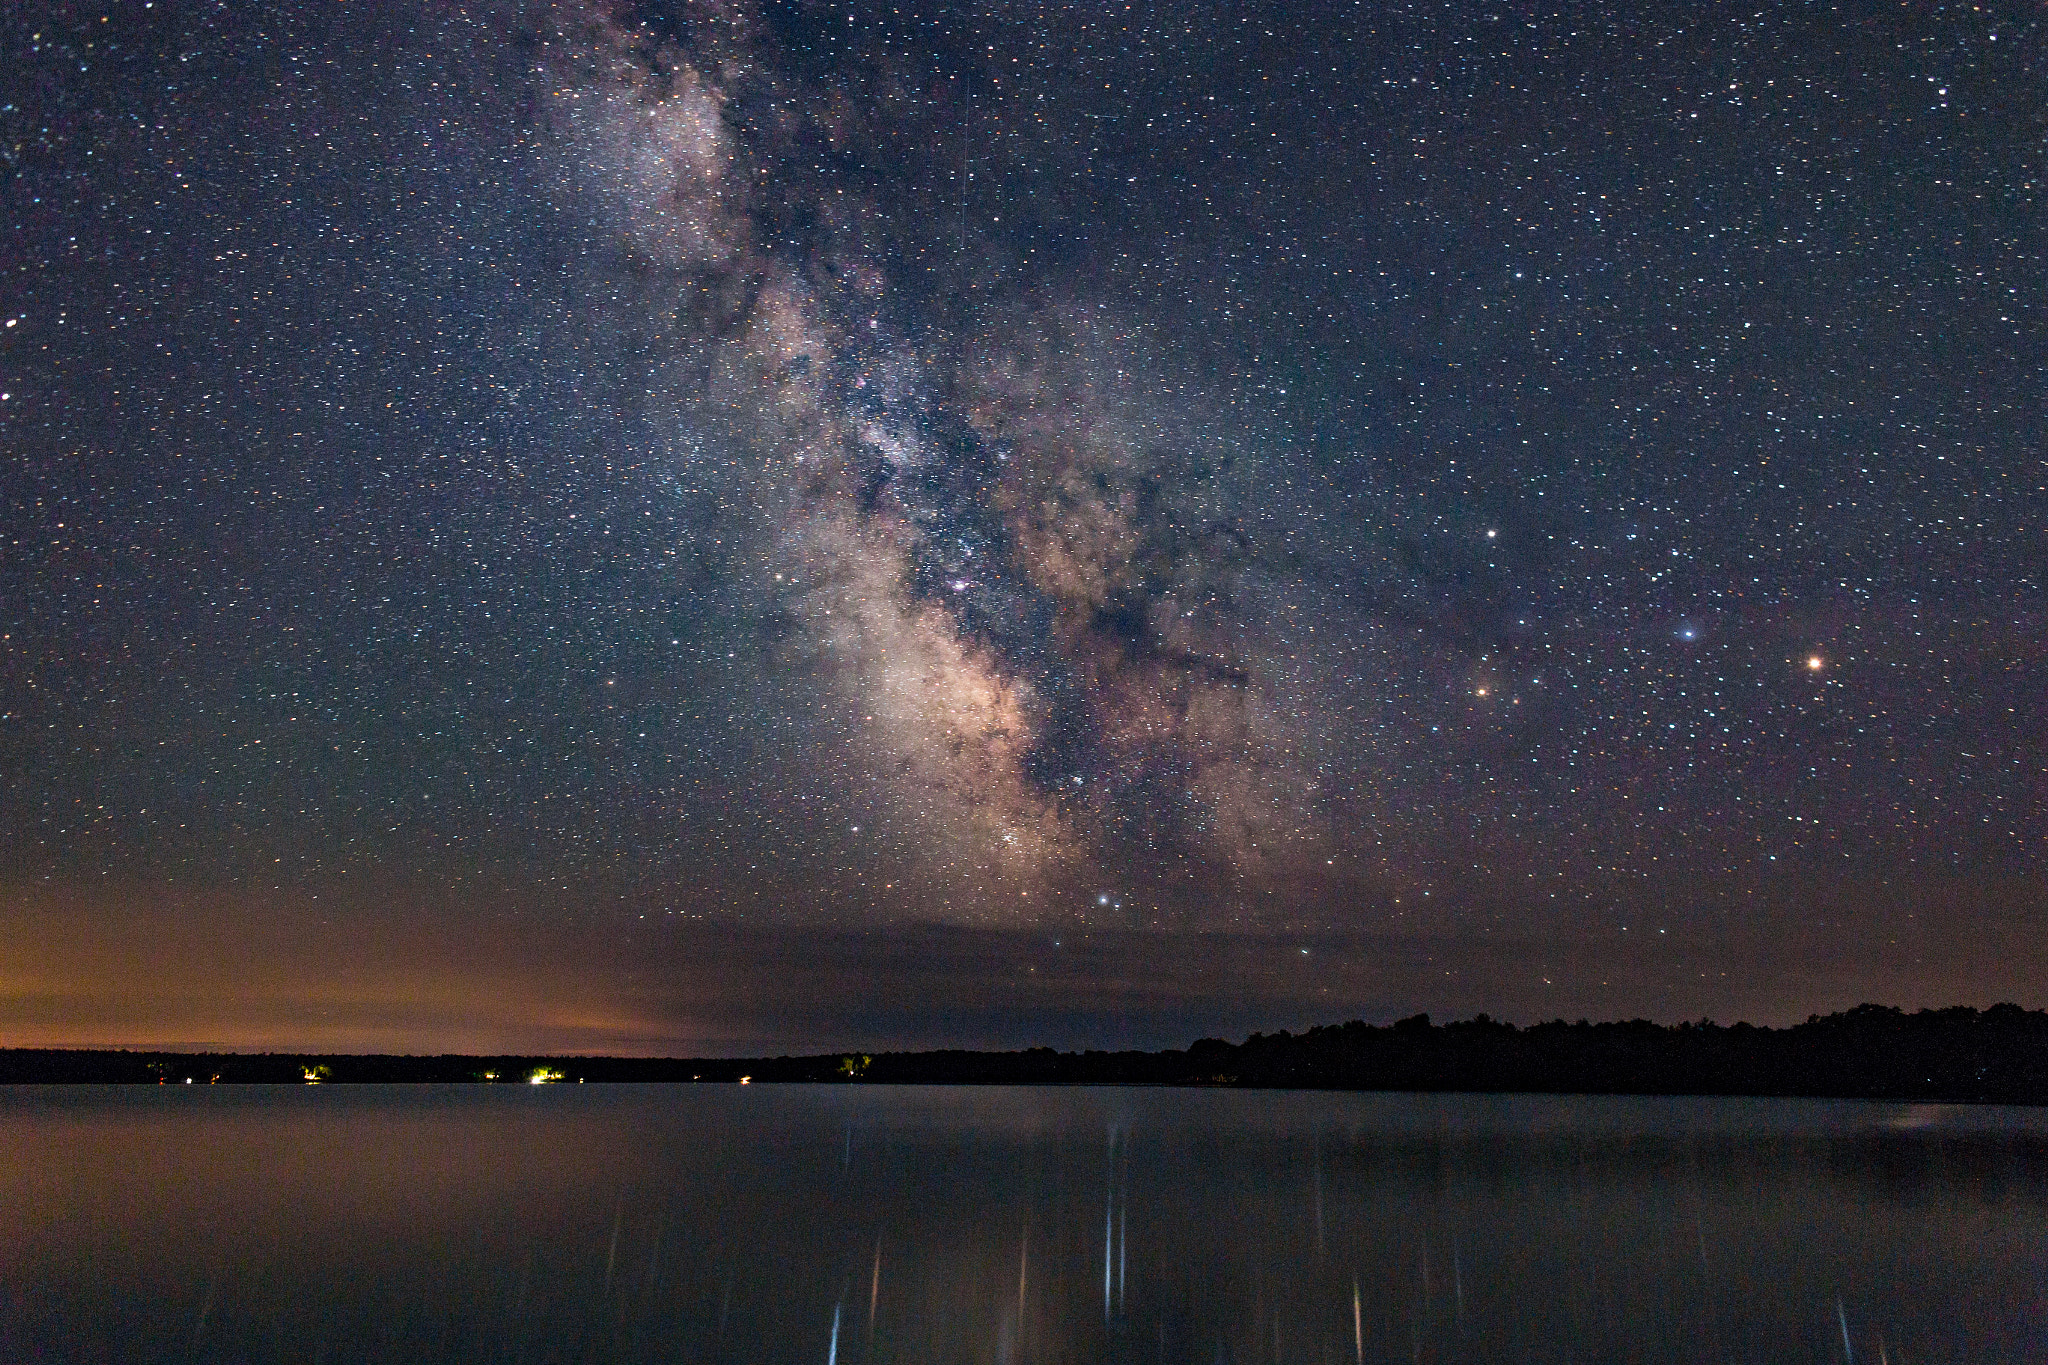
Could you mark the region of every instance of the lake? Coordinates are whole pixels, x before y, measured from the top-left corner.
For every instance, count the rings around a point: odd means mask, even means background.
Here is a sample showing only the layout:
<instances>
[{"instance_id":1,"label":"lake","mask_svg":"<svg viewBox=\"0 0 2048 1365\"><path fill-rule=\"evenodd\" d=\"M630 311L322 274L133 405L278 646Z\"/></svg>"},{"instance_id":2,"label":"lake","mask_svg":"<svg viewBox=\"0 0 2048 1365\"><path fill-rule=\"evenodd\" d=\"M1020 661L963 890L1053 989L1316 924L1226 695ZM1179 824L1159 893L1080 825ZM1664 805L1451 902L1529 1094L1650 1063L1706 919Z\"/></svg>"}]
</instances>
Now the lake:
<instances>
[{"instance_id":1,"label":"lake","mask_svg":"<svg viewBox=\"0 0 2048 1365\"><path fill-rule=\"evenodd\" d=\"M2048 1111L1811 1101L1255 1092L1222 1090L745 1086L193 1087L0 1089L0 1360L70 1362L989 1362L1458 1362L2015 1361L2048 1359Z\"/></svg>"}]
</instances>

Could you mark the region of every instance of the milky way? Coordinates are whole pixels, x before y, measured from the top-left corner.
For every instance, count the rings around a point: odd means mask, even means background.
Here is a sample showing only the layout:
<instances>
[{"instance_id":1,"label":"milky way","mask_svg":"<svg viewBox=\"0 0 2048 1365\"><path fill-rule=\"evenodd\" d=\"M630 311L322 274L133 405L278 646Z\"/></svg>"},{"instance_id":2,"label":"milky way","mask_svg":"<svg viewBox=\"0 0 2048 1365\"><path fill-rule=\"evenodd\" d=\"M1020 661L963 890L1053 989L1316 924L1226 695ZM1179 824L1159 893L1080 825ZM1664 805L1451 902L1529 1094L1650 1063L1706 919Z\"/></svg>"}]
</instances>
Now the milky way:
<instances>
[{"instance_id":1,"label":"milky way","mask_svg":"<svg viewBox=\"0 0 2048 1365\"><path fill-rule=\"evenodd\" d=\"M721 501L767 511L721 553L786 587L769 605L791 630L782 655L819 671L840 706L861 716L855 779L889 792L889 819L916 823L919 860L948 874L971 917L1037 916L1055 893L1159 879L1264 886L1329 858L1318 749L1364 756L1360 727L1332 729L1335 697L1312 632L1370 628L1331 612L1303 567L1317 555L1273 435L1236 426L1198 386L1165 377L1132 315L1054 280L984 278L976 267L999 253L956 249L972 226L957 207L905 189L905 180L963 178L962 168L882 171L893 129L838 78L792 78L775 33L744 9L679 22L557 12L536 45L548 89L542 119L571 213L608 224L637 299L665 313L664 342L700 359L664 398L690 431L719 433L676 458L725 464ZM956 248L909 289L897 281L915 250L952 234ZM965 101L950 94L917 121L939 127Z\"/></svg>"}]
</instances>

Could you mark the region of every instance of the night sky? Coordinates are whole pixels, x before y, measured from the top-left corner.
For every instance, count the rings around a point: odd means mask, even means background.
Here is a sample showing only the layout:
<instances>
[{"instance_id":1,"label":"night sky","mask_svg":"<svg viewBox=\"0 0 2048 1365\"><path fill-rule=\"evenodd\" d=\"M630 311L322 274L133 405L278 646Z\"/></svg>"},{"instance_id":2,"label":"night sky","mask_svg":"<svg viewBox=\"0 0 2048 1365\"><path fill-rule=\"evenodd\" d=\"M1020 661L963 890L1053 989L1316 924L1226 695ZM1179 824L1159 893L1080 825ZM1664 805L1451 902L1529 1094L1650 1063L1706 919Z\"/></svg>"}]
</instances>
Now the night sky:
<instances>
[{"instance_id":1,"label":"night sky","mask_svg":"<svg viewBox=\"0 0 2048 1365\"><path fill-rule=\"evenodd\" d=\"M9 4L0 53L0 1041L670 1052L941 1044L1137 1044L1405 1013L1784 1020L1853 1004L2048 1003L2048 200L2048 18L2037 4L1083 5L242 3Z\"/></svg>"}]
</instances>

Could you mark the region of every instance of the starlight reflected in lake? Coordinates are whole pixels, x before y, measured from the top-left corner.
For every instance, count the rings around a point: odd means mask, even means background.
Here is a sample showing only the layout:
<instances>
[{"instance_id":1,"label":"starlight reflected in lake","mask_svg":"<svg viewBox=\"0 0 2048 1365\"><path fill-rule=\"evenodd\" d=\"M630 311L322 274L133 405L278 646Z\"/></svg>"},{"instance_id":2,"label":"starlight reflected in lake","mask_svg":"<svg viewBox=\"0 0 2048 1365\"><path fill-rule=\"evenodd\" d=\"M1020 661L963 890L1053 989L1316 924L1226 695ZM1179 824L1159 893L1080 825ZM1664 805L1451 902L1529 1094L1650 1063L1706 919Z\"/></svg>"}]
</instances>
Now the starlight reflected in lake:
<instances>
[{"instance_id":1,"label":"starlight reflected in lake","mask_svg":"<svg viewBox=\"0 0 2048 1365\"><path fill-rule=\"evenodd\" d=\"M2048 1117L2035 1111L1786 1101L1374 1095L1170 1090L555 1086L56 1089L0 1091L0 1359L52 1361L421 1362L1227 1362L2026 1361L2048 1354Z\"/></svg>"}]
</instances>

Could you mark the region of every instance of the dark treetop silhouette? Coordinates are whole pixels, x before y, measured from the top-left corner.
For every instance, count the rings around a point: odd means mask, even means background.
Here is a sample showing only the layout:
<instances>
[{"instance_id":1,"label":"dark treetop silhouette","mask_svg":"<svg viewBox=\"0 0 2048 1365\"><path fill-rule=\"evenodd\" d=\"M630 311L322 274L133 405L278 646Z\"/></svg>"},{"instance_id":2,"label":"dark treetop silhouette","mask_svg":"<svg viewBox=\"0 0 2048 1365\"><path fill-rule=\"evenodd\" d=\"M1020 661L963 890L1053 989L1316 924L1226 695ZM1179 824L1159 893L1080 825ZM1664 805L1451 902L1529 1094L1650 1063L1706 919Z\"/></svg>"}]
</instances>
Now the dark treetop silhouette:
<instances>
[{"instance_id":1,"label":"dark treetop silhouette","mask_svg":"<svg viewBox=\"0 0 2048 1365\"><path fill-rule=\"evenodd\" d=\"M1044 1047L1012 1052L941 1051L733 1059L514 1056L262 1055L75 1050L0 1049L0 1083L352 1082L843 1082L917 1084L1139 1084L1391 1090L1810 1096L2048 1104L2048 1013L2004 1003L1983 1011L1961 1006L1913 1013L1871 1004L1778 1030L1745 1024L1557 1021L1520 1028L1485 1016L1436 1026L1423 1014L1381 1027L1357 1021L1293 1033L1253 1034L1240 1044L1205 1038L1182 1050L1060 1052Z\"/></svg>"}]
</instances>

